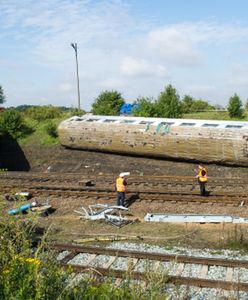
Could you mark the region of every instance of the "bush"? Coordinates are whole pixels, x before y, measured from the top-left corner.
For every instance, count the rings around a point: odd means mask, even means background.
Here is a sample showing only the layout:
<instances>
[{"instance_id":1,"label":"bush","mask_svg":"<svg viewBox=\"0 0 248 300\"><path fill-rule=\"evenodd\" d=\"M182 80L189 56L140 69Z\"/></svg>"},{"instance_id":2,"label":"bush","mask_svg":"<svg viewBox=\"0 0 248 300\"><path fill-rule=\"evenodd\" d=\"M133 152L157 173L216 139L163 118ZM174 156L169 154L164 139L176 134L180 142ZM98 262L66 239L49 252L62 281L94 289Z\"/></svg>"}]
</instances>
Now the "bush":
<instances>
[{"instance_id":1,"label":"bush","mask_svg":"<svg viewBox=\"0 0 248 300\"><path fill-rule=\"evenodd\" d=\"M26 116L40 122L41 121L53 119L62 117L62 111L60 108L51 106L37 106L35 107L31 107L26 110L25 113Z\"/></svg>"},{"instance_id":2,"label":"bush","mask_svg":"<svg viewBox=\"0 0 248 300\"><path fill-rule=\"evenodd\" d=\"M56 124L55 124L51 122L49 122L45 127L46 133L50 136L54 138L57 138L58 136L57 128Z\"/></svg>"},{"instance_id":3,"label":"bush","mask_svg":"<svg viewBox=\"0 0 248 300\"><path fill-rule=\"evenodd\" d=\"M152 282L152 278L147 278L149 285L145 290L138 284L133 284L127 274L124 283L119 287L115 287L111 282L111 278L102 283L95 279L83 277L81 280L73 279L72 269L63 270L58 263L54 252L49 251L49 246L41 236L40 243L34 245L34 240L37 240L36 225L35 219L25 217L21 215L13 216L3 215L0 222L0 236L1 240L0 247L0 299L37 300L41 300L45 299L50 300L58 299L63 300L72 299L99 300L106 299L113 300L117 299L122 300L143 299L141 300L156 299L164 300L168 297L158 284L159 280L156 277L156 287ZM160 283L166 282L161 279Z\"/></svg>"},{"instance_id":4,"label":"bush","mask_svg":"<svg viewBox=\"0 0 248 300\"><path fill-rule=\"evenodd\" d=\"M7 133L13 137L15 139L19 138L30 132L30 129L26 126L22 117L21 113L14 109L9 109L4 111L1 115L0 122L0 130Z\"/></svg>"},{"instance_id":5,"label":"bush","mask_svg":"<svg viewBox=\"0 0 248 300\"><path fill-rule=\"evenodd\" d=\"M71 117L72 116L81 116L85 114L85 111L81 109L75 108L70 108L72 109L68 109L68 111Z\"/></svg>"},{"instance_id":6,"label":"bush","mask_svg":"<svg viewBox=\"0 0 248 300\"><path fill-rule=\"evenodd\" d=\"M133 112L133 115L139 117L153 117L156 115L155 106L153 102L152 104L152 99L150 98L140 97L135 101L136 107Z\"/></svg>"}]
</instances>

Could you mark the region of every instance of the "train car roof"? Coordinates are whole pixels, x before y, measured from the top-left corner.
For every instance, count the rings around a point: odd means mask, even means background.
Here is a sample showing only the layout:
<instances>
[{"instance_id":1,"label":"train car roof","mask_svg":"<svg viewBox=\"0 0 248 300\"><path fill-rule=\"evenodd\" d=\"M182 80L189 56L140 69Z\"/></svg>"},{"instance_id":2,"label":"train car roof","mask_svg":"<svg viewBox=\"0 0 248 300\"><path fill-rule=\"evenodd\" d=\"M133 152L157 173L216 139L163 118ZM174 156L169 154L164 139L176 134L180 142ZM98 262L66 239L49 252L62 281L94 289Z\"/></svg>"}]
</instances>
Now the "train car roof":
<instances>
[{"instance_id":1,"label":"train car roof","mask_svg":"<svg viewBox=\"0 0 248 300\"><path fill-rule=\"evenodd\" d=\"M147 124L156 126L160 125L192 127L218 128L237 129L248 129L248 122L244 121L231 121L209 120L187 119L160 118L135 117L125 116L109 116L91 115L87 114L82 116L74 116L68 119L63 122L92 122L103 123L126 124L135 124L133 125L142 124L147 125Z\"/></svg>"}]
</instances>

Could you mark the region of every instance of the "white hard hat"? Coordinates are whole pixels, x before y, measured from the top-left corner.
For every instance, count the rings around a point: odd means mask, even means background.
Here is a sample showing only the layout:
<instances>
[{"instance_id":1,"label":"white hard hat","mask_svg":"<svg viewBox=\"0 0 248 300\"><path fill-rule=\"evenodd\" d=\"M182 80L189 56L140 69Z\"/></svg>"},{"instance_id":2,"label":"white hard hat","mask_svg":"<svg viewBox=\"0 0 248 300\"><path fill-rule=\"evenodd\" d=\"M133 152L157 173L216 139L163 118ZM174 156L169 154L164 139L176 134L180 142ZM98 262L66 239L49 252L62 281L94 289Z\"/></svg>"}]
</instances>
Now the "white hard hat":
<instances>
[{"instance_id":1,"label":"white hard hat","mask_svg":"<svg viewBox=\"0 0 248 300\"><path fill-rule=\"evenodd\" d=\"M123 172L119 174L119 177L124 177L130 175L130 172Z\"/></svg>"},{"instance_id":2,"label":"white hard hat","mask_svg":"<svg viewBox=\"0 0 248 300\"><path fill-rule=\"evenodd\" d=\"M31 203L32 206L36 206L36 202L35 201Z\"/></svg>"}]
</instances>

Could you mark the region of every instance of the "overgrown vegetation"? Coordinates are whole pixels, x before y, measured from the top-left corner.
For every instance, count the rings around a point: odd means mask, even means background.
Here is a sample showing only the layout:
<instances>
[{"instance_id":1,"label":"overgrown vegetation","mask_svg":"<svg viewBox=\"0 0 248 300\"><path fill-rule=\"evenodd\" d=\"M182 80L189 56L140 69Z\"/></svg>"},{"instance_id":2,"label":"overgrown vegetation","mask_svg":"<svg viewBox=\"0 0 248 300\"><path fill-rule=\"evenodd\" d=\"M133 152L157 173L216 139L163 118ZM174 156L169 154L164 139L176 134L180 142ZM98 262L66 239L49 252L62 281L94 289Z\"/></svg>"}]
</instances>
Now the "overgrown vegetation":
<instances>
[{"instance_id":1,"label":"overgrown vegetation","mask_svg":"<svg viewBox=\"0 0 248 300\"><path fill-rule=\"evenodd\" d=\"M47 123L45 127L47 134L53 138L57 138L58 137L57 126L56 124L51 122L50 120L49 123Z\"/></svg>"},{"instance_id":2,"label":"overgrown vegetation","mask_svg":"<svg viewBox=\"0 0 248 300\"><path fill-rule=\"evenodd\" d=\"M57 107L51 106L40 106L32 107L28 108L25 112L25 115L30 118L40 122L40 121L49 120L57 118L60 118L62 115L62 110Z\"/></svg>"},{"instance_id":3,"label":"overgrown vegetation","mask_svg":"<svg viewBox=\"0 0 248 300\"><path fill-rule=\"evenodd\" d=\"M64 107L42 106L32 106L25 105L15 108L9 108L0 113L0 130L3 134L10 135L13 139L17 140L21 143L32 142L45 145L53 145L58 143L58 136L57 129L58 125L62 120L70 117L74 115L82 115L85 113L83 110L73 109L65 109Z\"/></svg>"},{"instance_id":4,"label":"overgrown vegetation","mask_svg":"<svg viewBox=\"0 0 248 300\"><path fill-rule=\"evenodd\" d=\"M150 275L147 278L148 285L146 289L142 288L141 284L135 283L131 280L131 275L128 271L121 286L117 287L112 283L112 279L110 278L104 282L100 282L96 279L89 277L82 277L77 279L70 268L66 271L59 266L55 253L49 250L49 246L46 241L48 240L48 232L39 238L39 242L37 245L37 227L35 219L28 219L20 215L14 217L2 215L0 221L0 299L7 300L15 299L22 300L38 300L42 299L53 300L73 299L102 300L100 299L124 300L141 299L162 300L167 298L166 294L162 289L166 280L164 276L157 274L155 278Z\"/></svg>"},{"instance_id":5,"label":"overgrown vegetation","mask_svg":"<svg viewBox=\"0 0 248 300\"><path fill-rule=\"evenodd\" d=\"M0 130L10 135L12 138L17 139L25 136L31 133L32 129L26 125L23 117L20 112L14 109L8 109L1 113L0 120Z\"/></svg>"}]
</instances>

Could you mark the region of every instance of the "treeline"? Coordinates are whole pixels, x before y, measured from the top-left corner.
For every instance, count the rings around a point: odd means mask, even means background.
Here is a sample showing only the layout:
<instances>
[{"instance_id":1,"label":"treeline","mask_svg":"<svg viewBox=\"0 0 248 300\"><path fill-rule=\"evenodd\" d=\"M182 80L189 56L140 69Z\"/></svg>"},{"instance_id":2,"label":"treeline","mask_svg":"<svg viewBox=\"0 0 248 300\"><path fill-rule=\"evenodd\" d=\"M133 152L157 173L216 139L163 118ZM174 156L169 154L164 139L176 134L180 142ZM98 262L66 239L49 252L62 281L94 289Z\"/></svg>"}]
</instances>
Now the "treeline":
<instances>
[{"instance_id":1,"label":"treeline","mask_svg":"<svg viewBox=\"0 0 248 300\"><path fill-rule=\"evenodd\" d=\"M61 119L68 118L74 115L81 115L85 113L84 111L78 111L78 109L50 106L35 106L24 105L14 108L9 108L0 113L0 132L10 135L12 138L16 139L23 138L33 133L42 126L42 128L49 136L53 138L57 138L57 127L58 123Z\"/></svg>"},{"instance_id":2,"label":"treeline","mask_svg":"<svg viewBox=\"0 0 248 300\"><path fill-rule=\"evenodd\" d=\"M236 93L229 99L228 106L225 108L218 105L211 105L207 101L200 99L195 99L189 95L185 95L181 98L177 91L172 85L167 85L157 98L139 97L132 103L133 110L131 112L133 116L144 117L178 118L187 117L187 114L203 112L217 112L225 110L230 118L241 119L245 117L245 113L248 106L247 101L244 108L242 101ZM74 115L83 115L85 111L62 106L58 107L50 105L44 106L23 105L15 107L9 108L0 113L0 132L9 134L15 139L21 138L31 134L36 130L39 123L44 123L43 128L48 135L53 138L57 138L57 129L58 121ZM91 108L91 113L98 115L119 115L121 108L126 102L120 92L114 90L110 91L102 91L94 101ZM6 100L2 87L0 85L0 104L3 104Z\"/></svg>"},{"instance_id":3,"label":"treeline","mask_svg":"<svg viewBox=\"0 0 248 300\"><path fill-rule=\"evenodd\" d=\"M181 99L176 89L172 85L168 85L159 95L157 99L146 97L140 97L133 102L134 109L131 114L135 116L146 117L177 118L181 118L186 114L200 112L213 111L226 110L228 113L230 118L243 118L245 115L245 110L242 102L239 96L236 94L230 97L227 108L225 108L219 105L211 105L207 101L200 99L194 99L191 95L186 95ZM104 91L96 98L92 106L92 113L98 115L119 115L121 106L125 104L125 101L118 91ZM248 108L248 104L246 102L246 109Z\"/></svg>"}]
</instances>

